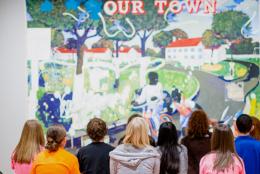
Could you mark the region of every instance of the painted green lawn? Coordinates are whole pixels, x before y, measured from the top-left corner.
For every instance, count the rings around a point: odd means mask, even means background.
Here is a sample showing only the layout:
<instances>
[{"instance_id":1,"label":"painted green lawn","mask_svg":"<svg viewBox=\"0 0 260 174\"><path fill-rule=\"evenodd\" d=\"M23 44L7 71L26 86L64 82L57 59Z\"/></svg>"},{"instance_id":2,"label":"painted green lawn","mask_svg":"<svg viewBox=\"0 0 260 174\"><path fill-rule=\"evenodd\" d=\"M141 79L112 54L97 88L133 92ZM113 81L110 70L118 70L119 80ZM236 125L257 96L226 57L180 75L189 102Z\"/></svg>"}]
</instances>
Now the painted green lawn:
<instances>
[{"instance_id":1,"label":"painted green lawn","mask_svg":"<svg viewBox=\"0 0 260 174\"><path fill-rule=\"evenodd\" d=\"M109 77L101 79L100 84L108 86L106 90L100 92L113 94L117 93L122 94L125 88L130 88L130 94L127 100L125 105L119 103L115 108L111 108L107 107L101 113L102 117L110 124L116 120L126 119L131 113L131 102L134 98L135 90L140 88L139 83L139 66L133 66L121 72L119 80L119 88L114 90L113 86L115 79L115 73L108 69ZM63 66L59 66L55 68L49 65L43 66L43 75L46 85L45 89L39 90L38 95L43 95L42 92L51 92L58 91L63 93L65 87L69 87L73 89L74 68L71 68ZM197 87L198 89L199 83L196 78L191 76L189 80L186 73L160 68L162 69L157 70L159 77L159 82L163 85L163 89L168 91L170 93L174 85L184 92L185 97L189 97L195 94ZM90 83L89 74L87 69L83 69L84 75L84 87L87 92L90 88Z\"/></svg>"},{"instance_id":2,"label":"painted green lawn","mask_svg":"<svg viewBox=\"0 0 260 174\"><path fill-rule=\"evenodd\" d=\"M260 85L259 85L251 92L254 93L256 96L256 102L257 100L256 109L256 115L259 119L260 117Z\"/></svg>"},{"instance_id":3,"label":"painted green lawn","mask_svg":"<svg viewBox=\"0 0 260 174\"><path fill-rule=\"evenodd\" d=\"M176 71L161 69L158 72L159 76L159 80L167 91L171 91L173 86L173 85L180 89L182 91L183 91L185 97L188 98L195 94L197 87L198 89L199 84L198 80L193 76L192 75L189 79L186 73Z\"/></svg>"},{"instance_id":4,"label":"painted green lawn","mask_svg":"<svg viewBox=\"0 0 260 174\"><path fill-rule=\"evenodd\" d=\"M45 82L45 91L48 92L53 92L57 91L63 94L65 87L69 87L72 91L73 86L74 72L74 68L70 67L62 66L63 65L54 66L50 64L46 64L41 68L42 75Z\"/></svg>"},{"instance_id":5,"label":"painted green lawn","mask_svg":"<svg viewBox=\"0 0 260 174\"><path fill-rule=\"evenodd\" d=\"M223 61L217 64L220 64L222 66L221 70L215 71L210 72L214 74L214 75L221 76L228 76L230 73L229 67L230 68L229 62ZM247 67L241 64L237 63L235 63L235 72L234 79L241 78L245 76L248 70L247 71Z\"/></svg>"},{"instance_id":6,"label":"painted green lawn","mask_svg":"<svg viewBox=\"0 0 260 174\"><path fill-rule=\"evenodd\" d=\"M103 119L104 119L109 123L111 123L116 120L119 120L127 118L131 113L131 102L133 99L135 90L140 88L139 83L139 68L137 65L136 67L132 67L122 72L120 76L120 85L118 90L119 94L122 93L123 89L128 86L130 87L130 96L127 101L125 105L119 104L116 108L110 109L112 108L106 108L102 113ZM162 83L164 89L171 93L171 90L173 86L174 85L184 92L185 97L190 97L194 95L199 85L198 81L195 77L191 76L191 77L188 81L186 73L169 70L161 69L157 71L159 76L159 82ZM131 75L135 77L133 79L129 79ZM185 84L185 79L187 79L187 81Z\"/></svg>"},{"instance_id":7,"label":"painted green lawn","mask_svg":"<svg viewBox=\"0 0 260 174\"><path fill-rule=\"evenodd\" d=\"M255 64L259 66L260 68L260 58L250 58L246 59L238 59L241 61L250 62Z\"/></svg>"}]
</instances>

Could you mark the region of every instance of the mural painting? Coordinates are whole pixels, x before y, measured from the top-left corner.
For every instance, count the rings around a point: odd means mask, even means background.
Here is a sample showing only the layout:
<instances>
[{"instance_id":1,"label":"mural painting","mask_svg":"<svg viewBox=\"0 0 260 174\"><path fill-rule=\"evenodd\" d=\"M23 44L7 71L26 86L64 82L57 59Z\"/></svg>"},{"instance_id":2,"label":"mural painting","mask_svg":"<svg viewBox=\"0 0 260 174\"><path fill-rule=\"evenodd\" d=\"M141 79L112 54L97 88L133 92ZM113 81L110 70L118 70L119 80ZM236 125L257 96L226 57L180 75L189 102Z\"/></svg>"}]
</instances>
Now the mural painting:
<instances>
[{"instance_id":1,"label":"mural painting","mask_svg":"<svg viewBox=\"0 0 260 174\"><path fill-rule=\"evenodd\" d=\"M114 135L124 130L127 119L132 113L137 112L146 118L152 136L156 138L158 128L161 122L172 121L177 125L180 131L187 123L187 116L195 109L204 109L208 114L210 118L229 123L238 113L244 112L260 118L260 97L259 74L260 58L259 42L260 36L259 25L259 0L216 0L198 1L184 0L174 1L159 0L113 1L91 0L26 0L27 10L29 54L28 59L28 92L30 115L38 118L45 128L54 123L60 123L64 125L70 136L78 138L85 135L84 130L89 120L94 117L100 117L108 123L111 143L116 139Z\"/></svg>"}]
</instances>

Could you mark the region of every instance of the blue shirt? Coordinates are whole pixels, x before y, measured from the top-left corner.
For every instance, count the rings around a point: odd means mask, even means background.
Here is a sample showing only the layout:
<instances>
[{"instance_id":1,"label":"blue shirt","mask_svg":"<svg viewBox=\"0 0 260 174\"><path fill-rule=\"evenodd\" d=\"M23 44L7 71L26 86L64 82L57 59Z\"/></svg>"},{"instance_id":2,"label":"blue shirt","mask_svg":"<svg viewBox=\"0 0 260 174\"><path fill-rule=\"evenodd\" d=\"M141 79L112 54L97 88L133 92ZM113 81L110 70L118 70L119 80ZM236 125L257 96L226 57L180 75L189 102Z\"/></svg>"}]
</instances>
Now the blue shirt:
<instances>
[{"instance_id":1,"label":"blue shirt","mask_svg":"<svg viewBox=\"0 0 260 174\"><path fill-rule=\"evenodd\" d=\"M255 139L249 136L240 136L235 139L235 144L236 150L239 156L243 159L245 166L246 174L256 174L260 173L260 141L258 141Z\"/></svg>"}]
</instances>

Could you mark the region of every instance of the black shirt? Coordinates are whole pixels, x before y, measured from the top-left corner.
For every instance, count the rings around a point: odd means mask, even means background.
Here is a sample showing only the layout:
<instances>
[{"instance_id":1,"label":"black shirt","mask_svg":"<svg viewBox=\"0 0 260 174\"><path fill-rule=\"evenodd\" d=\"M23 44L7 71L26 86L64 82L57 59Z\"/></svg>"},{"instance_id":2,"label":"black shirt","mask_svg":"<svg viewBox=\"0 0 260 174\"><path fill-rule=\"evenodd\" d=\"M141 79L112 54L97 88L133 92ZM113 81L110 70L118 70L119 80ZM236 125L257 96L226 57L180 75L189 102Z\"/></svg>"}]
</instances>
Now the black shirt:
<instances>
[{"instance_id":1,"label":"black shirt","mask_svg":"<svg viewBox=\"0 0 260 174\"><path fill-rule=\"evenodd\" d=\"M81 148L78 153L77 156L79 163L80 168L80 172L84 174L109 174L109 152L113 150L115 148L110 145L103 142L94 142L82 148Z\"/></svg>"}]
</instances>

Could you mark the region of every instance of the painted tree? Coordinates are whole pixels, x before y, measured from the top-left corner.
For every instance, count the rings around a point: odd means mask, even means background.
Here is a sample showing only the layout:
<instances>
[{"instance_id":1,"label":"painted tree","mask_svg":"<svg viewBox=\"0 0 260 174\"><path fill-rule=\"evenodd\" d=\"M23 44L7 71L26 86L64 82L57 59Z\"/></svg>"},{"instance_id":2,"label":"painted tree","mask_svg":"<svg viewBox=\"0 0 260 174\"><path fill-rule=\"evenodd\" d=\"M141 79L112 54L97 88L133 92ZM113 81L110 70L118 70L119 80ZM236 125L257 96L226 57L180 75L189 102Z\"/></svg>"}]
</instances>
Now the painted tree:
<instances>
[{"instance_id":1,"label":"painted tree","mask_svg":"<svg viewBox=\"0 0 260 174\"><path fill-rule=\"evenodd\" d=\"M114 55L117 59L119 56L119 50L123 43L123 42L131 40L135 35L134 31L129 25L126 21L126 17L122 15L105 16L104 14L105 17L104 18L106 22L106 25L104 26L99 34L101 37L107 40L112 40L114 43L114 49L115 55Z\"/></svg>"},{"instance_id":2,"label":"painted tree","mask_svg":"<svg viewBox=\"0 0 260 174\"><path fill-rule=\"evenodd\" d=\"M102 11L102 1L96 0L57 0L53 1L47 0L27 0L27 12L31 15L32 20L28 21L28 27L35 28L51 28L61 30L71 34L71 38L66 40L66 47L69 49L77 49L77 58L76 69L74 78L73 91L73 106L75 113L73 113L73 121L74 127L83 127L82 123L80 120L82 116L78 108L80 108L82 104L84 89L84 79L82 67L83 67L84 47L85 47L84 43L89 39L97 36L99 31L100 23L99 17L98 13Z\"/></svg>"},{"instance_id":3,"label":"painted tree","mask_svg":"<svg viewBox=\"0 0 260 174\"><path fill-rule=\"evenodd\" d=\"M153 36L153 43L155 47L159 47L161 50L161 57L165 58L165 48L168 44L169 46L170 41L171 43L173 39L172 36L172 32L168 31L162 31L158 33Z\"/></svg>"},{"instance_id":4,"label":"painted tree","mask_svg":"<svg viewBox=\"0 0 260 174\"><path fill-rule=\"evenodd\" d=\"M211 56L212 58L213 54L214 49L215 49L221 45L221 40L216 37L213 32L214 31L207 29L209 30L206 30L203 34L202 39L202 43L206 48L210 48L211 50Z\"/></svg>"},{"instance_id":5,"label":"painted tree","mask_svg":"<svg viewBox=\"0 0 260 174\"><path fill-rule=\"evenodd\" d=\"M230 48L229 50L228 48L228 53L239 54L253 54L255 50L253 49L258 48L259 48L259 42L253 42L252 38L245 38L247 39L243 39L241 42L237 43L233 43Z\"/></svg>"},{"instance_id":6,"label":"painted tree","mask_svg":"<svg viewBox=\"0 0 260 174\"><path fill-rule=\"evenodd\" d=\"M84 1L66 0L46 1L41 1L27 0L27 9L33 20L28 21L28 26L32 28L38 28L42 27L51 28L62 30L70 32L73 37L67 41L67 47L72 48L77 50L77 65L76 74L81 74L82 72L83 58L84 54L83 49L85 41L90 38L94 37L98 35L99 19L97 15L98 12L101 11L102 4L96 0ZM88 11L90 17L83 11ZM80 34L80 29L84 33ZM92 7L92 11L88 10ZM91 32L95 29L95 33Z\"/></svg>"},{"instance_id":7,"label":"painted tree","mask_svg":"<svg viewBox=\"0 0 260 174\"><path fill-rule=\"evenodd\" d=\"M92 45L92 48L108 48L112 50L113 50L114 47L113 42L112 40L107 40L103 38L101 39Z\"/></svg>"},{"instance_id":8,"label":"painted tree","mask_svg":"<svg viewBox=\"0 0 260 174\"><path fill-rule=\"evenodd\" d=\"M60 47L63 46L64 42L64 37L61 31L56 29L52 29L51 32L51 46L52 48L56 47Z\"/></svg>"},{"instance_id":9,"label":"painted tree","mask_svg":"<svg viewBox=\"0 0 260 174\"><path fill-rule=\"evenodd\" d=\"M145 57L146 55L146 43L148 39L155 31L163 29L168 25L168 22L164 20L164 19L163 15L158 14L157 11L156 7L154 5L154 1L150 0L143 0L144 4L145 14L140 15L136 15L132 14L127 15L133 23L135 27L137 33L136 33L140 40L141 49L142 57Z\"/></svg>"},{"instance_id":10,"label":"painted tree","mask_svg":"<svg viewBox=\"0 0 260 174\"><path fill-rule=\"evenodd\" d=\"M249 16L246 14L240 11L226 11L224 12L218 13L213 16L212 30L214 33L214 35L225 42L230 45L233 43L235 43L244 38L242 34L241 33L241 29L248 20L249 22ZM249 29L249 25L245 28Z\"/></svg>"},{"instance_id":11,"label":"painted tree","mask_svg":"<svg viewBox=\"0 0 260 174\"><path fill-rule=\"evenodd\" d=\"M188 34L184 31L181 29L178 28L174 29L170 31L172 34L176 39L176 40L183 39L187 39L188 38Z\"/></svg>"}]
</instances>

